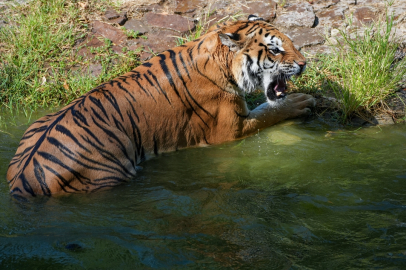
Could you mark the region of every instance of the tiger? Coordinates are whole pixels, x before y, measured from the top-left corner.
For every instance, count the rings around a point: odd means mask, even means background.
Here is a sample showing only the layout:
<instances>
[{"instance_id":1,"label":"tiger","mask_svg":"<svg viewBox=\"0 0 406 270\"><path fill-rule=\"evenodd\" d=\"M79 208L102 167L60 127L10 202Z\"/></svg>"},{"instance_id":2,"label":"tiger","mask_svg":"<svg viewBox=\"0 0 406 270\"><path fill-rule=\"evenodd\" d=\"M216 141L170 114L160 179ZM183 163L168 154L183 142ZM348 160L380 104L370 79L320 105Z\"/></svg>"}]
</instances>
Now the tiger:
<instances>
[{"instance_id":1,"label":"tiger","mask_svg":"<svg viewBox=\"0 0 406 270\"><path fill-rule=\"evenodd\" d=\"M89 193L113 187L135 178L140 163L164 152L173 151L184 148L218 144L242 138L289 118L293 118L309 113L316 100L311 95L300 93L286 94L287 82L292 76L301 74L306 69L306 59L294 46L291 39L279 31L276 27L256 16L251 16L247 19L219 25L199 38L159 54L130 71L91 90L56 112L45 116L34 122L25 132L7 170L7 179L11 194L20 197L50 196L69 193ZM248 110L245 94L259 89L264 92L267 101L252 110Z\"/></svg>"}]
</instances>

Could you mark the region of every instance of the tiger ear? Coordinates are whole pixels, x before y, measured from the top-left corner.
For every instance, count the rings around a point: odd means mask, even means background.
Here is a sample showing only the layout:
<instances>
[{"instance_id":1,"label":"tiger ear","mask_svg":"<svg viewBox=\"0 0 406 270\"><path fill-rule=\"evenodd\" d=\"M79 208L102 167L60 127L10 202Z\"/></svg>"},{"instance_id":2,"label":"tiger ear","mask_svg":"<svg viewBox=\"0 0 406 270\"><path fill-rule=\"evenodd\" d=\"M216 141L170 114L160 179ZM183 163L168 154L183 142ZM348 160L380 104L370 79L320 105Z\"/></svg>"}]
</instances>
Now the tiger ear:
<instances>
[{"instance_id":1,"label":"tiger ear","mask_svg":"<svg viewBox=\"0 0 406 270\"><path fill-rule=\"evenodd\" d=\"M264 19L255 15L252 15L252 14L248 16L248 20L251 21L265 21Z\"/></svg>"},{"instance_id":2,"label":"tiger ear","mask_svg":"<svg viewBox=\"0 0 406 270\"><path fill-rule=\"evenodd\" d=\"M220 33L219 36L221 43L226 46L232 51L235 52L241 49L239 45L236 41L232 40L233 34L227 33Z\"/></svg>"}]
</instances>

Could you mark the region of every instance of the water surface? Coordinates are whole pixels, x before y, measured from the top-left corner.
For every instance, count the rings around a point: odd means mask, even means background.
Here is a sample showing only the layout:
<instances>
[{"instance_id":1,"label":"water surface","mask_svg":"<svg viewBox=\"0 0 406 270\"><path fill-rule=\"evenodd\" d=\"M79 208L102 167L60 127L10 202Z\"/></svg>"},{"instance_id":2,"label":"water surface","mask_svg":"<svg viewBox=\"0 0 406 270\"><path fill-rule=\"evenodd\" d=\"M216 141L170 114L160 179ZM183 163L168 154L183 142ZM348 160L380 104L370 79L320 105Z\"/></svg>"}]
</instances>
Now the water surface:
<instances>
[{"instance_id":1,"label":"water surface","mask_svg":"<svg viewBox=\"0 0 406 270\"><path fill-rule=\"evenodd\" d=\"M406 263L406 125L340 130L335 130L317 121L290 121L274 126L243 140L210 147L189 149L163 154L142 164L143 169L133 181L110 190L88 195L72 195L55 198L39 198L27 203L16 201L9 196L5 176L8 164L16 149L23 133L28 126L26 117L19 116L0 129L0 159L2 180L0 184L0 269L149 269L153 268L194 269L404 269ZM32 119L40 117L46 111L39 111Z\"/></svg>"}]
</instances>

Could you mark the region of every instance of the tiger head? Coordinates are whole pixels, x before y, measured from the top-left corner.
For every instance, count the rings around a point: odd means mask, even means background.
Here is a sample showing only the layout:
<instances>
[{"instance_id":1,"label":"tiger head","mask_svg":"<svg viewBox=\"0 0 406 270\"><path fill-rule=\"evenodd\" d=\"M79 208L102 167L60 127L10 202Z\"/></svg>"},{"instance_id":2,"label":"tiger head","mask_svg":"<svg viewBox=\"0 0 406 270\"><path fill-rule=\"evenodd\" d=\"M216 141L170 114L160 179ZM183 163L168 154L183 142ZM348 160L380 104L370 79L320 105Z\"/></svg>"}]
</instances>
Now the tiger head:
<instances>
[{"instance_id":1,"label":"tiger head","mask_svg":"<svg viewBox=\"0 0 406 270\"><path fill-rule=\"evenodd\" d=\"M272 102L285 97L285 93L287 86L286 81L290 79L292 75L299 75L306 69L306 60L302 54L295 48L290 38L270 24L255 16L251 15L248 20L238 22L219 27L218 32L220 42L234 52L234 56L232 60L232 73L238 87L244 91L249 92L260 88L266 94L268 101Z\"/></svg>"}]
</instances>

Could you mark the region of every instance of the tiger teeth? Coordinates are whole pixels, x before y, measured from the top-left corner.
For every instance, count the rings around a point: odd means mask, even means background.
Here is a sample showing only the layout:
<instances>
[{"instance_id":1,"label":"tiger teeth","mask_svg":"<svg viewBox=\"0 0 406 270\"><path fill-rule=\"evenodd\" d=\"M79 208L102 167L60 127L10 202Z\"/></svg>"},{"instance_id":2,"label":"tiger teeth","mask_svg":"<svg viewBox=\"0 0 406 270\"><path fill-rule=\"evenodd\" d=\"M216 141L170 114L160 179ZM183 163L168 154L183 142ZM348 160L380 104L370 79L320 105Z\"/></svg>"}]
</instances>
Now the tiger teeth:
<instances>
[{"instance_id":1,"label":"tiger teeth","mask_svg":"<svg viewBox=\"0 0 406 270\"><path fill-rule=\"evenodd\" d=\"M282 95L282 92L276 92L276 96L278 96Z\"/></svg>"}]
</instances>

